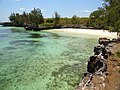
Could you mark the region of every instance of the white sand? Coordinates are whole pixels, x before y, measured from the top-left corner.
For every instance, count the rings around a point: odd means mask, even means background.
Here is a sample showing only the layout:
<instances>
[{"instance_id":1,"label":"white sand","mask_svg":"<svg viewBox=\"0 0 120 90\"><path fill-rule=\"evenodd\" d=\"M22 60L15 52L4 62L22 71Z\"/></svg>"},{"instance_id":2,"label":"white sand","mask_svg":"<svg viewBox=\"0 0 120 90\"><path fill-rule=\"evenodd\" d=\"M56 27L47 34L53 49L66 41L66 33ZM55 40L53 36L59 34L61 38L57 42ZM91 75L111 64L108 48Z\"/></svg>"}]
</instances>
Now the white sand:
<instances>
[{"instance_id":1,"label":"white sand","mask_svg":"<svg viewBox=\"0 0 120 90\"><path fill-rule=\"evenodd\" d=\"M71 29L67 28L68 29L64 28L66 29L54 29L49 31L58 32L65 32L79 34L87 34L94 35L100 37L113 38L117 38L117 33L115 32L116 33L112 32L112 33L105 30L101 30L87 29L73 29L69 28Z\"/></svg>"}]
</instances>

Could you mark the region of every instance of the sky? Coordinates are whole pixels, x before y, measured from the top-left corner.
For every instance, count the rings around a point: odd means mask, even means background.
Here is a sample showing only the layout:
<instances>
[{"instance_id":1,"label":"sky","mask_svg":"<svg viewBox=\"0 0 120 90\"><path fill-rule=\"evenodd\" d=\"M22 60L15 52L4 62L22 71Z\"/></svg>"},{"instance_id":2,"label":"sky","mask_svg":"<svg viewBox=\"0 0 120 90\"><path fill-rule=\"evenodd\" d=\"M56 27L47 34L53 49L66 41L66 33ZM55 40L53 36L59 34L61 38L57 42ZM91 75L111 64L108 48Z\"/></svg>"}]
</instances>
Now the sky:
<instances>
[{"instance_id":1,"label":"sky","mask_svg":"<svg viewBox=\"0 0 120 90\"><path fill-rule=\"evenodd\" d=\"M90 13L98 9L98 7L101 7L102 5L103 0L0 0L0 22L9 21L8 16L9 18L10 14L14 12L15 13L22 13L24 11L29 12L34 8L40 8L44 17L47 18L51 18L54 14L54 12L58 12L59 13L61 17L72 17L73 15L77 15L79 17L89 17Z\"/></svg>"}]
</instances>

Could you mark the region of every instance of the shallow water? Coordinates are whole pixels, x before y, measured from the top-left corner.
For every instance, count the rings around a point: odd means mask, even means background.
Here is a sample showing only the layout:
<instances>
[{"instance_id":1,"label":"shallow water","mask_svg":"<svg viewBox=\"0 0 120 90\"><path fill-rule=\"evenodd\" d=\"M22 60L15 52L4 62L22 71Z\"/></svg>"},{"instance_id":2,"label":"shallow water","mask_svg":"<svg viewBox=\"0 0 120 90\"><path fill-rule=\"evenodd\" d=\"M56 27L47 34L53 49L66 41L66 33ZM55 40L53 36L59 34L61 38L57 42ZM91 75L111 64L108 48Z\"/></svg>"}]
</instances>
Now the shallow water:
<instances>
[{"instance_id":1,"label":"shallow water","mask_svg":"<svg viewBox=\"0 0 120 90\"><path fill-rule=\"evenodd\" d=\"M69 33L55 32L42 31L38 32L26 31L22 28L10 27L0 27L0 90L73 90L77 86L80 81L81 77L83 73L86 69L86 64L88 57L93 54L91 53L93 49L93 48L97 43L97 37L88 35L77 34L79 35Z\"/></svg>"}]
</instances>

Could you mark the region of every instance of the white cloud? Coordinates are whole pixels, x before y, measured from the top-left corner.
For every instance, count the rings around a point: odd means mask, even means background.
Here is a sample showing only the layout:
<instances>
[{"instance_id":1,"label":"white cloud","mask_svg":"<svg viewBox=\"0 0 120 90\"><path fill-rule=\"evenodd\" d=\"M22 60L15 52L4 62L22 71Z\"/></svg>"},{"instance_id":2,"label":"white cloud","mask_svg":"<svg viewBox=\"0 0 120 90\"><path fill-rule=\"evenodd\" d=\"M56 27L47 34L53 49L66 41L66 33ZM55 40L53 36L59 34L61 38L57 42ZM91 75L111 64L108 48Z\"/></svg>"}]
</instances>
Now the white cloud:
<instances>
[{"instance_id":1,"label":"white cloud","mask_svg":"<svg viewBox=\"0 0 120 90\"><path fill-rule=\"evenodd\" d=\"M41 8L41 12L46 12L48 10L42 9Z\"/></svg>"},{"instance_id":2,"label":"white cloud","mask_svg":"<svg viewBox=\"0 0 120 90\"><path fill-rule=\"evenodd\" d=\"M25 8L21 8L18 10L23 11L25 10Z\"/></svg>"},{"instance_id":3,"label":"white cloud","mask_svg":"<svg viewBox=\"0 0 120 90\"><path fill-rule=\"evenodd\" d=\"M86 13L90 13L92 11L88 10L83 10L79 11L81 12L84 13L82 12Z\"/></svg>"},{"instance_id":4,"label":"white cloud","mask_svg":"<svg viewBox=\"0 0 120 90\"><path fill-rule=\"evenodd\" d=\"M101 3L104 4L104 2Z\"/></svg>"},{"instance_id":5,"label":"white cloud","mask_svg":"<svg viewBox=\"0 0 120 90\"><path fill-rule=\"evenodd\" d=\"M34 8L30 9L33 10L34 10Z\"/></svg>"},{"instance_id":6,"label":"white cloud","mask_svg":"<svg viewBox=\"0 0 120 90\"><path fill-rule=\"evenodd\" d=\"M76 13L89 13L93 11L87 10L77 10Z\"/></svg>"}]
</instances>

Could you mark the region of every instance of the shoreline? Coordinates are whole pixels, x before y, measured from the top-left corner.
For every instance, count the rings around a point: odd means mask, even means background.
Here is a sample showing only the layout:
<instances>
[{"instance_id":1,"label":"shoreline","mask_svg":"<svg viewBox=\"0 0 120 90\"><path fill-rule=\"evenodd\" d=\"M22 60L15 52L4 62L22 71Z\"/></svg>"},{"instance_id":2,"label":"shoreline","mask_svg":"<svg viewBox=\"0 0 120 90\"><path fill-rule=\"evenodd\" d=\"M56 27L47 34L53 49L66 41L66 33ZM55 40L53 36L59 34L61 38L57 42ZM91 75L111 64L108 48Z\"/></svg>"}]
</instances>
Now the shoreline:
<instances>
[{"instance_id":1,"label":"shoreline","mask_svg":"<svg viewBox=\"0 0 120 90\"><path fill-rule=\"evenodd\" d=\"M62 28L62 27L61 28L48 28L46 29L44 28L45 29L41 28L41 30L37 29L36 30L33 30L33 31L48 31L49 32L50 31L50 32L67 32L67 33L73 33L73 34L88 34L88 35L94 35L94 36L98 36L99 39L100 37L106 37L110 39L112 39L112 38L117 38L117 32L109 32L108 30L96 29L95 28L64 28L64 27ZM3 27L5 27L4 25ZM47 30L47 29L49 29ZM32 31L30 30L30 31ZM11 25L10 25L11 26ZM9 27L9 26L8 26ZM16 27L16 26L15 27ZM43 30L42 29L43 29ZM51 29L52 29L52 30Z\"/></svg>"},{"instance_id":2,"label":"shoreline","mask_svg":"<svg viewBox=\"0 0 120 90\"><path fill-rule=\"evenodd\" d=\"M106 37L111 39L112 38L117 38L117 33L115 32L108 32L107 30L103 30L91 29L78 29L68 28L64 28L62 29L58 29L48 30L44 30L46 31L50 32L48 31L53 32L63 32L77 34L85 34L92 35L100 37Z\"/></svg>"},{"instance_id":3,"label":"shoreline","mask_svg":"<svg viewBox=\"0 0 120 90\"><path fill-rule=\"evenodd\" d=\"M119 90L120 88L120 59L120 40L118 39L115 40L117 41L112 41L106 38L99 38L99 45L94 47L94 55L89 58L87 66L87 70L83 75L83 77L78 86L75 90ZM114 78L115 77L117 78Z\"/></svg>"}]
</instances>

